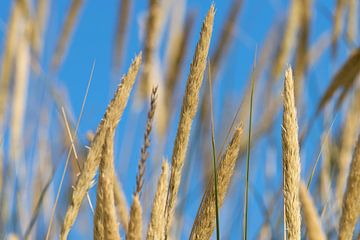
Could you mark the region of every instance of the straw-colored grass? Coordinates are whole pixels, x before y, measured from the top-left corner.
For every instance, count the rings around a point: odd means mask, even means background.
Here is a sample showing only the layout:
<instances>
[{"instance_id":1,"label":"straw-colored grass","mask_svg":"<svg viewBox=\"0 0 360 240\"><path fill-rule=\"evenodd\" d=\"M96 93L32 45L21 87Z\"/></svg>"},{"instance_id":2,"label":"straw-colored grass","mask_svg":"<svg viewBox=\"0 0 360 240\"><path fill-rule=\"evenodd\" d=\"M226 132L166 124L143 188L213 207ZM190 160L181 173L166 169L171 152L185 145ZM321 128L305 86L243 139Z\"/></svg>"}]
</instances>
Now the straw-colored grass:
<instances>
[{"instance_id":1,"label":"straw-colored grass","mask_svg":"<svg viewBox=\"0 0 360 240\"><path fill-rule=\"evenodd\" d=\"M141 54L139 54L132 63L127 74L122 79L122 81L115 93L114 97L110 103L98 128L93 140L84 165L83 170L79 176L74 187L74 191L73 191L70 205L66 213L60 237L60 239L66 239L69 232L76 219L81 203L90 186L100 162L100 158L107 131L112 129L114 130L120 120L127 103L130 93L135 81L141 62Z\"/></svg>"},{"instance_id":2,"label":"straw-colored grass","mask_svg":"<svg viewBox=\"0 0 360 240\"><path fill-rule=\"evenodd\" d=\"M338 174L336 178L336 199L339 207L343 206L342 205L342 200L346 185L346 180L348 176L353 151L355 147L356 139L359 133L360 127L360 121L359 123L360 115L360 88L357 88L353 97L351 100L352 101L346 115L343 125L341 136L341 146L339 150L338 163Z\"/></svg>"},{"instance_id":3,"label":"straw-colored grass","mask_svg":"<svg viewBox=\"0 0 360 240\"><path fill-rule=\"evenodd\" d=\"M349 9L348 15L347 34L347 40L352 44L354 44L358 36L358 29L359 25L358 20L359 15L358 13L359 5L359 1L355 0L348 0L348 11Z\"/></svg>"},{"instance_id":4,"label":"straw-colored grass","mask_svg":"<svg viewBox=\"0 0 360 240\"><path fill-rule=\"evenodd\" d=\"M79 14L84 1L82 0L72 0L71 5L70 7L63 26L62 29L59 39L58 39L54 54L52 60L52 68L55 72L57 70L63 59L68 46L71 35L74 30L78 16Z\"/></svg>"},{"instance_id":5,"label":"straw-colored grass","mask_svg":"<svg viewBox=\"0 0 360 240\"><path fill-rule=\"evenodd\" d=\"M7 28L4 50L2 54L0 78L0 136L3 136L3 128L5 113L7 108L7 104L9 92L10 79L13 68L13 61L15 57L17 49L16 47L18 43L18 28L17 30L18 25L21 20L21 13L19 3L20 2L16 1L13 6L11 14Z\"/></svg>"},{"instance_id":6,"label":"straw-colored grass","mask_svg":"<svg viewBox=\"0 0 360 240\"><path fill-rule=\"evenodd\" d=\"M157 50L159 42L159 38L161 27L161 16L162 6L160 0L148 0L149 6L148 14L146 22L146 31L144 41L144 61L139 89L140 96L143 100L149 98L151 91L151 84L153 83L153 79L151 79L153 76L154 59L154 55Z\"/></svg>"},{"instance_id":7,"label":"straw-colored grass","mask_svg":"<svg viewBox=\"0 0 360 240\"><path fill-rule=\"evenodd\" d=\"M345 62L337 72L325 92L321 99L317 109L317 114L321 111L330 100L335 93L341 88L341 94L337 101L337 107L339 107L348 93L352 86L354 86L356 78L360 71L360 48L356 48L358 49L354 50Z\"/></svg>"},{"instance_id":8,"label":"straw-colored grass","mask_svg":"<svg viewBox=\"0 0 360 240\"><path fill-rule=\"evenodd\" d=\"M178 34L177 38L172 44L168 59L168 66L166 71L165 80L165 86L166 90L165 92L167 101L165 102L166 112L166 119L165 121L167 125L173 112L172 104L174 103L175 92L177 84L181 74L181 68L188 48L188 44L191 33L192 28L194 24L194 15L190 14L187 18L182 31Z\"/></svg>"},{"instance_id":9,"label":"straw-colored grass","mask_svg":"<svg viewBox=\"0 0 360 240\"><path fill-rule=\"evenodd\" d=\"M286 62L287 62L296 41L296 35L298 31L300 24L301 18L302 0L292 0L289 11L288 10L287 20L282 40L280 44L280 47L277 53L272 70L272 77L276 79L279 77L285 66Z\"/></svg>"},{"instance_id":10,"label":"straw-colored grass","mask_svg":"<svg viewBox=\"0 0 360 240\"><path fill-rule=\"evenodd\" d=\"M127 240L141 240L142 238L142 209L140 201L139 196L138 194L135 194L133 198L133 203L130 210L130 217L128 227L128 231L126 237Z\"/></svg>"},{"instance_id":11,"label":"straw-colored grass","mask_svg":"<svg viewBox=\"0 0 360 240\"><path fill-rule=\"evenodd\" d=\"M294 95L294 82L291 68L289 67L285 73L284 90L283 94L284 102L284 106L282 130L283 167L283 178L284 180L283 185L284 203L286 223L286 231L289 239L300 239L301 237L300 231L301 227L300 205L299 200L300 174L300 158L298 136L298 126Z\"/></svg>"},{"instance_id":12,"label":"straw-colored grass","mask_svg":"<svg viewBox=\"0 0 360 240\"><path fill-rule=\"evenodd\" d=\"M206 61L210 44L212 33L215 10L214 4L213 6L212 4L204 21L200 35L200 36L190 68L190 72L188 78L180 116L180 120L174 145L172 158L171 177L170 176L169 191L167 200L166 219L166 226L165 230L167 235L169 233L172 219L174 213L176 201L180 183L182 170L184 163L187 150L190 133L192 122L195 116L199 99L199 92L202 82L206 65Z\"/></svg>"},{"instance_id":13,"label":"straw-colored grass","mask_svg":"<svg viewBox=\"0 0 360 240\"><path fill-rule=\"evenodd\" d=\"M321 224L320 218L317 212L317 210L311 195L308 190L306 184L303 182L301 182L300 187L300 199L303 211L303 216L306 227L309 240L325 240L326 236L323 231Z\"/></svg>"},{"instance_id":14,"label":"straw-colored grass","mask_svg":"<svg viewBox=\"0 0 360 240\"><path fill-rule=\"evenodd\" d=\"M355 227L360 215L360 135L359 135L353 155L353 157L350 168L349 176L347 180L347 185L346 190L343 201L342 209L342 213L339 222L339 239L342 240L352 239L354 232Z\"/></svg>"},{"instance_id":15,"label":"straw-colored grass","mask_svg":"<svg viewBox=\"0 0 360 240\"><path fill-rule=\"evenodd\" d=\"M294 70L294 76L296 80L294 84L295 84L295 98L298 102L300 100L301 96L303 96L302 92L304 75L306 74L308 68L309 46L309 41L311 19L312 7L313 0L304 0L302 2L300 20L299 34L299 38L296 53L296 66Z\"/></svg>"},{"instance_id":16,"label":"straw-colored grass","mask_svg":"<svg viewBox=\"0 0 360 240\"><path fill-rule=\"evenodd\" d=\"M0 12L0 193L0 239L69 239L73 237L118 240L122 238L131 240L210 239L250 238L261 239L359 239L360 200L360 93L359 0L334 0L333 6L309 0L270 1L265 7L274 13L271 19L261 15L266 9L242 8L244 0L234 0L219 5L219 22L215 24L215 7L213 3L206 14L200 8L202 4L184 0L146 0L144 6L133 0L117 0L116 5L98 5L82 0L69 0L65 7L50 0L14 0ZM85 140L84 132L92 132L88 125L96 118L99 99L86 106L95 65L94 61L81 108L74 112L78 96L75 89L84 79L74 71L84 69L88 63L81 60L100 57L100 75L106 67L113 73L100 76L100 87L93 89L96 96L108 86L112 92L113 83L107 79L118 75L134 45L144 49L131 63L115 92L95 132ZM71 41L72 33L80 33L76 39L87 44L78 44L78 68L64 61ZM110 37L112 44L101 42L105 47L99 56L87 47ZM248 139L242 142L242 128L237 124L249 118ZM264 25L255 33L239 26L239 20L243 26L260 22ZM75 30L82 8L86 13L79 32ZM133 101L128 101L139 73L139 80ZM253 70L249 68L251 59L244 57L249 51L254 53ZM307 183L301 181L302 166L309 174ZM256 217L248 222L255 205L258 209ZM122 117L126 121L117 134L117 127ZM171 163L159 158L171 154ZM196 26L200 35L193 37L192 30ZM89 23L89 13L95 10L96 14ZM291 67L285 67L289 63L295 64L294 77ZM202 88L205 74L210 82ZM285 78L282 89L279 80L283 74ZM95 31L97 36L82 39ZM128 102L134 106L125 112ZM281 133L282 149L278 148ZM66 68L60 71L63 60ZM238 185L245 179L244 188ZM140 139L142 121L144 131ZM51 12L60 7L60 13ZM329 24L316 25L327 20ZM242 84L247 78L251 84ZM81 118L86 111L87 119ZM195 216L194 203L198 208ZM138 155L137 162L131 161ZM88 203L82 203L86 196ZM241 10L245 15L240 19Z\"/></svg>"},{"instance_id":17,"label":"straw-colored grass","mask_svg":"<svg viewBox=\"0 0 360 240\"><path fill-rule=\"evenodd\" d=\"M114 71L121 67L121 63L124 51L124 47L126 39L127 34L128 24L129 21L131 16L130 11L131 13L131 5L132 1L130 0L120 0L119 3L118 17L116 33L115 40L115 49L113 57L113 65Z\"/></svg>"},{"instance_id":18,"label":"straw-colored grass","mask_svg":"<svg viewBox=\"0 0 360 240\"><path fill-rule=\"evenodd\" d=\"M337 0L336 3L335 12L333 18L333 25L334 23L332 34L332 38L331 36L332 42L332 48L333 54L336 54L337 50L337 46L339 38L343 29L344 21L344 13L347 2L346 0Z\"/></svg>"},{"instance_id":19,"label":"straw-colored grass","mask_svg":"<svg viewBox=\"0 0 360 240\"><path fill-rule=\"evenodd\" d=\"M114 177L114 167L113 150L113 146L114 130L110 129L107 133L101 157L98 186L97 191L97 205L94 220L95 225L94 230L94 239L103 239L120 240L120 236L118 231L118 227L116 213L114 198L114 183L113 185ZM98 205L100 209L98 210Z\"/></svg>"},{"instance_id":20,"label":"straw-colored grass","mask_svg":"<svg viewBox=\"0 0 360 240\"><path fill-rule=\"evenodd\" d=\"M208 183L193 225L190 236L190 239L210 239L215 227L215 216L216 212L215 203L214 174ZM237 158L239 153L242 128L238 127L235 131L231 140L223 155L222 156L221 161L216 172L217 172L217 179L218 197L219 209L224 202L232 177L233 176Z\"/></svg>"},{"instance_id":21,"label":"straw-colored grass","mask_svg":"<svg viewBox=\"0 0 360 240\"><path fill-rule=\"evenodd\" d=\"M129 209L125 194L123 190L122 186L118 179L117 180L116 175L114 175L114 198L117 214L117 215L122 226L126 234L128 228L129 216Z\"/></svg>"},{"instance_id":22,"label":"straw-colored grass","mask_svg":"<svg viewBox=\"0 0 360 240\"><path fill-rule=\"evenodd\" d=\"M153 121L156 108L157 98L157 87L153 87L150 100L150 108L147 115L147 119L145 132L144 137L144 141L143 145L141 149L141 156L138 165L138 173L136 177L136 188L135 192L140 195L141 190L143 185L143 180L145 172L145 164L149 154L148 151L149 146L150 148L150 136L152 128L152 123Z\"/></svg>"},{"instance_id":23,"label":"straw-colored grass","mask_svg":"<svg viewBox=\"0 0 360 240\"><path fill-rule=\"evenodd\" d=\"M146 240L163 240L165 236L164 237L165 225L165 216L164 212L165 212L167 192L169 183L170 168L167 160L164 160L162 164L162 171L158 181L155 195L152 206L151 215L149 222Z\"/></svg>"}]
</instances>

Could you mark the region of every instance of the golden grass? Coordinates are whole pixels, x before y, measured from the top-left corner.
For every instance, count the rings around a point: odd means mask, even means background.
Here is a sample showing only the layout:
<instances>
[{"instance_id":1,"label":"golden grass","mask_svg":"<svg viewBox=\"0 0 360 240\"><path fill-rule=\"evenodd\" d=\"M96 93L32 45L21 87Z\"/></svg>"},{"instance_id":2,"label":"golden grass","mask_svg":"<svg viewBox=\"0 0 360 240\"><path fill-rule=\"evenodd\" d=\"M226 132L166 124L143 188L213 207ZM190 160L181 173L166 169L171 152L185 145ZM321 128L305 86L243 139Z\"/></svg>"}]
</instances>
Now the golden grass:
<instances>
[{"instance_id":1,"label":"golden grass","mask_svg":"<svg viewBox=\"0 0 360 240\"><path fill-rule=\"evenodd\" d=\"M82 0L72 0L71 5L67 14L59 39L58 39L54 54L52 60L52 68L55 72L58 69L63 59L72 33L76 24L77 19L82 6L84 1Z\"/></svg>"},{"instance_id":2,"label":"golden grass","mask_svg":"<svg viewBox=\"0 0 360 240\"><path fill-rule=\"evenodd\" d=\"M171 50L169 54L168 61L168 65L165 76L165 86L166 90L165 92L167 101L165 102L166 112L166 118L165 122L168 123L170 118L173 111L172 105L174 101L176 86L181 74L181 68L187 51L190 35L194 22L194 15L190 14L187 18L184 26L182 31L178 35L176 40L172 40L176 43L172 43Z\"/></svg>"},{"instance_id":3,"label":"golden grass","mask_svg":"<svg viewBox=\"0 0 360 240\"><path fill-rule=\"evenodd\" d=\"M308 69L309 45L308 41L309 41L310 30L311 20L312 6L313 0L305 0L302 2L300 18L299 37L297 48L296 59L296 65L295 69L294 76L296 80L294 83L295 89L295 98L298 102L303 94L302 93L303 78Z\"/></svg>"},{"instance_id":4,"label":"golden grass","mask_svg":"<svg viewBox=\"0 0 360 240\"><path fill-rule=\"evenodd\" d=\"M199 96L199 92L202 82L206 65L206 60L211 40L215 9L214 5L212 4L204 21L200 35L200 39L197 44L193 60L190 67L190 71L187 82L185 95L184 95L179 124L173 150L172 161L171 174L169 186L169 191L167 200L166 217L166 226L165 231L167 235L169 233L172 219L174 214L175 206L181 178L181 174L187 150L188 141L189 139L192 122L195 116L197 108Z\"/></svg>"},{"instance_id":5,"label":"golden grass","mask_svg":"<svg viewBox=\"0 0 360 240\"><path fill-rule=\"evenodd\" d=\"M339 239L342 240L348 239L352 239L353 234L355 227L360 215L360 137L359 135L354 152L353 157L350 168L349 177L348 177L346 190L343 201L342 209L342 213L339 222Z\"/></svg>"},{"instance_id":6,"label":"golden grass","mask_svg":"<svg viewBox=\"0 0 360 240\"><path fill-rule=\"evenodd\" d=\"M60 239L66 239L71 227L75 221L82 201L90 186L100 162L100 158L107 131L110 130L114 130L120 120L127 103L130 93L135 81L141 62L141 54L139 54L132 63L127 74L122 79L122 81L117 90L105 113L104 117L101 122L97 130L86 159L83 169L76 182L72 196L71 202L66 213L60 237Z\"/></svg>"},{"instance_id":7,"label":"golden grass","mask_svg":"<svg viewBox=\"0 0 360 240\"><path fill-rule=\"evenodd\" d=\"M139 197L140 196L136 193L133 198L133 203L130 210L130 217L128 227L128 231L126 237L127 240L141 240L142 238L142 209Z\"/></svg>"},{"instance_id":8,"label":"golden grass","mask_svg":"<svg viewBox=\"0 0 360 240\"><path fill-rule=\"evenodd\" d=\"M152 76L153 78L154 55L157 50L159 42L159 38L161 26L160 25L162 7L160 1L161 0L148 0L149 6L148 14L146 22L146 31L144 41L144 62L143 67L139 89L140 96L142 100L147 99L151 92L151 85L153 81Z\"/></svg>"},{"instance_id":9,"label":"golden grass","mask_svg":"<svg viewBox=\"0 0 360 240\"><path fill-rule=\"evenodd\" d=\"M19 2L15 2L12 9L11 15L9 21L6 35L5 44L4 50L1 63L0 82L0 136L3 136L3 127L5 114L7 106L8 97L11 73L13 68L13 63L16 53L16 48L18 41L18 28L17 30L18 25L21 20L21 16Z\"/></svg>"},{"instance_id":10,"label":"golden grass","mask_svg":"<svg viewBox=\"0 0 360 240\"><path fill-rule=\"evenodd\" d=\"M332 48L333 54L336 54L337 50L337 46L339 38L343 29L344 21L344 12L346 5L347 1L345 0L337 0L336 3L335 12L333 18L333 25L334 23L332 34L332 38L331 36L332 42Z\"/></svg>"},{"instance_id":11,"label":"golden grass","mask_svg":"<svg viewBox=\"0 0 360 240\"><path fill-rule=\"evenodd\" d=\"M358 21L359 14L358 16L359 2L356 0L348 0L348 13L347 32L347 40L352 44L354 44L357 38L358 34L358 29L359 25Z\"/></svg>"},{"instance_id":12,"label":"golden grass","mask_svg":"<svg viewBox=\"0 0 360 240\"><path fill-rule=\"evenodd\" d=\"M128 22L129 22L131 16L130 11L131 13L131 5L132 1L130 0L120 0L119 3L118 17L116 34L115 39L115 50L113 56L113 67L115 71L121 67L121 62L123 55L124 50L124 46L126 38L128 26Z\"/></svg>"},{"instance_id":13,"label":"golden grass","mask_svg":"<svg viewBox=\"0 0 360 240\"><path fill-rule=\"evenodd\" d=\"M129 209L127 201L120 182L117 179L115 173L114 176L114 198L117 214L117 215L122 226L126 234L128 228L129 216Z\"/></svg>"},{"instance_id":14,"label":"golden grass","mask_svg":"<svg viewBox=\"0 0 360 240\"><path fill-rule=\"evenodd\" d=\"M215 227L215 210L216 212L215 204L214 175L213 175L208 183L199 208L193 225L191 230L190 239L210 239ZM217 177L218 181L217 185L218 189L218 197L219 209L223 203L230 185L231 180L234 173L235 166L237 158L239 153L241 136L242 132L242 128L238 127L235 131L232 138L223 155L219 164L217 171Z\"/></svg>"},{"instance_id":15,"label":"golden grass","mask_svg":"<svg viewBox=\"0 0 360 240\"><path fill-rule=\"evenodd\" d=\"M342 91L338 100L337 101L337 108L342 103L346 95L351 88L355 83L356 77L360 71L360 47L359 49L354 50L351 54L346 61L337 72L331 82L329 86L322 97L317 109L317 114L321 111L330 100L337 90L341 89Z\"/></svg>"},{"instance_id":16,"label":"golden grass","mask_svg":"<svg viewBox=\"0 0 360 240\"><path fill-rule=\"evenodd\" d=\"M109 129L106 135L105 143L104 143L102 155L101 156L99 178L97 192L97 205L94 220L95 225L94 230L94 239L107 239L120 240L120 236L118 231L118 227L116 213L114 198L114 172L113 145L114 131L113 129ZM99 205L99 211L97 210Z\"/></svg>"},{"instance_id":17,"label":"golden grass","mask_svg":"<svg viewBox=\"0 0 360 240\"><path fill-rule=\"evenodd\" d=\"M322 229L320 218L311 195L308 190L306 184L303 182L301 182L300 187L300 199L303 211L303 216L306 227L309 240L324 240L327 238L326 237Z\"/></svg>"},{"instance_id":18,"label":"golden grass","mask_svg":"<svg viewBox=\"0 0 360 240\"><path fill-rule=\"evenodd\" d=\"M147 115L147 119L145 132L144 137L144 141L143 145L141 149L141 156L138 165L138 173L136 177L136 188L135 192L140 195L141 190L143 185L143 181L145 170L145 164L149 154L148 151L149 146L150 148L150 135L152 128L152 123L153 121L156 108L157 98L157 87L153 87L150 100L150 108Z\"/></svg>"},{"instance_id":19,"label":"golden grass","mask_svg":"<svg viewBox=\"0 0 360 240\"><path fill-rule=\"evenodd\" d=\"M115 140L115 132L127 104L142 62L141 54L137 55L117 89L95 133L85 143L78 130L91 80L89 80L79 117L76 122L69 100L74 97L61 86L64 82L58 71L64 58L81 9L86 2L82 0L71 0L53 52L49 52L55 22L50 17L52 6L50 0L25 1L20 0L12 2L4 24L0 21L0 29L4 34L0 65L0 237L6 239L32 239L41 237L48 223L46 239L67 239L76 220L76 234L93 235L94 239L121 239L121 235L130 240L184 238L184 234L190 233L189 239L211 239L216 225L218 240L222 231L224 240L242 232L246 240L249 229L253 232L254 224L247 225L247 195L256 200L262 212L254 219L263 223L256 233L258 239L278 238L284 229L284 239L322 239L333 238L346 239L359 238L357 226L360 215L360 90L359 86L360 56L358 33L359 0L336 0L335 9L327 9L311 0L290 0L286 19L275 18L268 35L263 37L242 31L235 33L239 28L236 23L242 6L243 0L234 0L228 3L229 11L223 13L215 48L210 50L214 24L215 6L211 6L204 20L190 67L180 109L177 92L186 82L179 82L187 71L183 66L188 57L187 50L193 40L191 31L197 17L185 1L148 0L148 8L144 9L144 16L131 16L133 0L119 1L119 9L113 9L118 15L111 55L114 74L120 69L125 52L130 20L136 19L141 26L131 22L131 38L136 31L140 36L144 54L144 62L135 103L143 103L150 99L144 136L138 140L139 112L130 112L119 142ZM246 187L243 230L234 230L241 215L241 200L235 211L225 207L219 219L219 209L223 208L227 195L232 205L239 190L230 193L232 178L243 179L242 162L246 150L265 153L269 159L276 159L279 154L276 141L280 128L278 114L280 110L283 98L282 135L282 186L278 184L277 162L273 161L266 162L265 187L257 188L258 176L248 180L248 162L246 162ZM234 51L255 50L254 70L250 73L254 84L241 88L243 95L239 99L237 80L242 80L249 64L226 55L236 34ZM301 180L300 144L304 153L304 166L312 165L308 160L309 144L320 149L315 164L322 158L321 170L314 167L307 186ZM126 197L130 186L126 175L117 176L116 172L127 173L135 164L128 159L132 149L141 149L130 209ZM327 74L319 75L328 87L317 91L323 93L319 102L303 90L317 85L316 78L328 61L333 60L330 67L337 70L329 79ZM250 105L255 112L250 142L240 141L242 128L238 126L231 137L233 126L247 118ZM201 88L207 64L209 79L222 81L215 85L216 103L212 105L211 81L201 93ZM201 174L210 168L210 155L220 146L219 162L213 159L214 174L208 173L204 181ZM294 76L289 66L286 72L282 95L277 82L288 61L295 63ZM95 212L92 206L89 190L95 185L95 176L99 168ZM163 159L160 176L154 178L160 167L159 159L172 148L171 165ZM330 28L314 26L325 15L334 22ZM318 124L318 117L324 117L322 133L310 131L310 127ZM199 194L203 194L195 219L189 219L188 213L193 214L193 204L199 200ZM240 99L240 104L228 132L221 130L230 123L233 109ZM222 60L227 60L227 72L220 73ZM86 194L90 205L86 210L81 207ZM171 128L173 119L179 119L176 133ZM59 169L61 174L59 187L54 195ZM298 140L298 125L305 128L302 135ZM317 108L312 118L308 118L314 103ZM118 156L114 156L115 144L121 146ZM215 145L215 136L224 142L222 146ZM257 57L258 44L263 45L258 62ZM252 88L256 89L256 99L252 101ZM190 140L191 128L195 128L194 139ZM236 66L241 68L241 73L231 72ZM115 159L119 161L119 171L115 171ZM90 214L95 225L87 224ZM310 142L304 140L306 136L315 136ZM70 159L71 165L69 175L66 170ZM64 152L67 159L62 170ZM58 113L63 114L63 119L56 119ZM209 148L210 126L212 148ZM67 209L56 210L63 207L68 200ZM168 141L175 134L173 144ZM217 122L215 133L214 112ZM166 36L163 40L163 30L167 31ZM300 108L299 121L296 110ZM309 188L310 182L313 190L311 195ZM310 35L319 36L315 41ZM64 191L62 184L69 186ZM172 116L180 110L179 116Z\"/></svg>"},{"instance_id":20,"label":"golden grass","mask_svg":"<svg viewBox=\"0 0 360 240\"><path fill-rule=\"evenodd\" d=\"M300 239L301 237L300 233L301 225L300 207L299 198L300 176L300 158L298 136L298 131L297 116L294 95L294 82L291 67L289 67L285 73L284 90L283 94L284 102L284 106L282 130L283 167L283 175L284 181L283 185L284 203L286 223L286 231L289 239Z\"/></svg>"},{"instance_id":21,"label":"golden grass","mask_svg":"<svg viewBox=\"0 0 360 240\"><path fill-rule=\"evenodd\" d=\"M36 13L36 17L34 20L32 43L33 48L37 58L40 58L41 55L43 50L44 36L46 30L49 13L50 6L51 4L49 0L38 0L37 3L36 9L37 9Z\"/></svg>"},{"instance_id":22,"label":"golden grass","mask_svg":"<svg viewBox=\"0 0 360 240\"><path fill-rule=\"evenodd\" d=\"M300 0L292 0L290 8L288 12L286 25L284 31L283 37L273 65L272 70L272 77L276 79L278 78L283 70L296 41L296 35L298 31L300 25L301 17L301 10L303 6L301 5L302 1Z\"/></svg>"},{"instance_id":23,"label":"golden grass","mask_svg":"<svg viewBox=\"0 0 360 240\"><path fill-rule=\"evenodd\" d=\"M341 146L339 150L338 163L338 174L336 178L336 200L340 208L342 205L342 200L345 189L347 176L348 176L351 160L357 137L359 132L358 130L360 126L359 117L360 119L360 88L357 88L353 97L351 100L352 101L346 115L343 125L341 136Z\"/></svg>"},{"instance_id":24,"label":"golden grass","mask_svg":"<svg viewBox=\"0 0 360 240\"><path fill-rule=\"evenodd\" d=\"M162 171L157 184L157 187L152 207L150 220L149 222L146 239L149 240L156 240L154 239L162 240L166 237L164 236L165 230L165 217L164 212L165 212L167 192L169 184L170 167L167 160L163 160L162 167Z\"/></svg>"},{"instance_id":25,"label":"golden grass","mask_svg":"<svg viewBox=\"0 0 360 240\"><path fill-rule=\"evenodd\" d=\"M242 6L243 0L233 0L229 13L227 14L228 16L222 27L222 31L220 35L219 39L215 48L215 51L211 57L211 75L213 79L215 79L219 69L222 58L223 59L229 48L236 25L236 21L239 14Z\"/></svg>"}]
</instances>

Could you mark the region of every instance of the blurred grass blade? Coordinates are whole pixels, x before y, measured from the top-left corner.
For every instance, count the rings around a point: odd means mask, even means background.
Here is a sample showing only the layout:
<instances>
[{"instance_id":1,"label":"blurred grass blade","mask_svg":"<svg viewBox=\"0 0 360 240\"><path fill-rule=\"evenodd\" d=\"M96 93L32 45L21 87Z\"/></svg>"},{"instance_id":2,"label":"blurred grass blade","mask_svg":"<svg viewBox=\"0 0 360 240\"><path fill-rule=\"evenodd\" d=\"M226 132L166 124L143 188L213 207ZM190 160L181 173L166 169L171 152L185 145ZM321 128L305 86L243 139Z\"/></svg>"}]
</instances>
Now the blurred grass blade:
<instances>
[{"instance_id":1,"label":"blurred grass blade","mask_svg":"<svg viewBox=\"0 0 360 240\"><path fill-rule=\"evenodd\" d=\"M213 106L212 89L211 76L210 63L209 61L208 68L208 75L209 87L210 99L211 119L211 138L212 150L213 160L214 180L215 203L216 213L216 232L217 240L221 239L220 238L220 233L219 214L218 194L218 187L217 185L218 181L217 177L216 158L215 139L214 134L214 123Z\"/></svg>"},{"instance_id":2,"label":"blurred grass blade","mask_svg":"<svg viewBox=\"0 0 360 240\"><path fill-rule=\"evenodd\" d=\"M244 232L243 239L246 240L247 238L247 233L248 207L248 199L249 179L249 169L250 159L251 139L252 119L253 102L254 86L254 79L255 81L254 74L256 63L256 51L258 50L255 50L255 57L254 61L253 68L251 83L251 92L250 101L249 120L248 141L247 150L246 171L245 201L244 212Z\"/></svg>"}]
</instances>

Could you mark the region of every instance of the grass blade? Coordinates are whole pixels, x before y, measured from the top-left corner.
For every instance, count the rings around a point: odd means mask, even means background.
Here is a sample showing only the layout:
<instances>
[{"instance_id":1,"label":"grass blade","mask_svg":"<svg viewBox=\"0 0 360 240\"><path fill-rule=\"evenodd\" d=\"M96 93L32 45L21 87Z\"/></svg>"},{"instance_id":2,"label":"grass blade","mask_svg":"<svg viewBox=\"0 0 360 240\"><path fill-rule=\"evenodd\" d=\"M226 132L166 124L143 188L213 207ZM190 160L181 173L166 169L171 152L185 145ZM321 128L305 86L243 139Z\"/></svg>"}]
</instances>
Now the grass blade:
<instances>
[{"instance_id":1,"label":"grass blade","mask_svg":"<svg viewBox=\"0 0 360 240\"><path fill-rule=\"evenodd\" d=\"M213 107L212 88L211 77L210 62L208 65L208 75L210 99L211 119L211 138L212 150L213 160L214 180L214 186L215 198L216 218L216 232L217 240L221 239L220 238L220 233L219 214L218 194L218 188L217 184L218 180L217 179L216 160L215 138L214 135L214 122Z\"/></svg>"},{"instance_id":2,"label":"grass blade","mask_svg":"<svg viewBox=\"0 0 360 240\"><path fill-rule=\"evenodd\" d=\"M249 118L249 122L248 141L247 151L246 170L246 176L245 197L244 216L244 232L243 239L246 240L247 238L247 230L248 210L248 197L249 179L250 155L251 143L251 139L252 119L253 102L254 86L254 82L255 78L253 77L252 76L251 85L251 90L250 103ZM255 58L253 68L253 72L254 72L256 64L256 51L255 54Z\"/></svg>"}]
</instances>

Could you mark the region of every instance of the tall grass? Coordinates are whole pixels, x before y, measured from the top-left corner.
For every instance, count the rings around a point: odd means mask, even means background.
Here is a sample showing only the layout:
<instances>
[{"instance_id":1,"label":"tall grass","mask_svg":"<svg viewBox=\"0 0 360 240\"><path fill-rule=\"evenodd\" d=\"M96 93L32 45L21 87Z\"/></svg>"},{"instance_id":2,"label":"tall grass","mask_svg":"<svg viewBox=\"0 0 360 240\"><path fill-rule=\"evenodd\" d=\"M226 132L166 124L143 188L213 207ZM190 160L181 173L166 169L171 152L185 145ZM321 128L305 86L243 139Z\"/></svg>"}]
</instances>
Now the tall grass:
<instances>
[{"instance_id":1,"label":"tall grass","mask_svg":"<svg viewBox=\"0 0 360 240\"><path fill-rule=\"evenodd\" d=\"M256 1L236 0L207 5L203 12L199 2L183 1L147 0L144 8L138 1L122 0L110 11L106 5L80 0L72 0L58 13L62 5L51 0L25 1L6 1L0 13L0 148L0 239L108 239L113 240L217 239L351 239L360 238L360 198L360 52L358 30L359 5L357 0L336 0L334 6L325 1L299 0L271 1L271 7ZM88 58L94 62L79 111L74 111L81 81L80 73ZM107 85L114 93L95 131L90 130L105 100L101 97ZM125 63L130 65L115 90L107 77L116 78ZM249 68L250 53L257 52L258 44L261 48L258 62ZM99 52L88 48L98 40L104 41ZM131 63L127 61L137 47L143 50ZM99 57L99 70L94 76L95 56ZM77 49L71 48L73 34ZM93 20L89 21L90 12L95 9ZM92 77L102 79L92 85ZM279 79L284 79L283 88L279 87ZM139 107L139 103L148 103L147 108ZM106 35L113 25L112 36ZM108 54L109 62L102 58ZM243 130L248 132L243 139Z\"/></svg>"}]
</instances>

